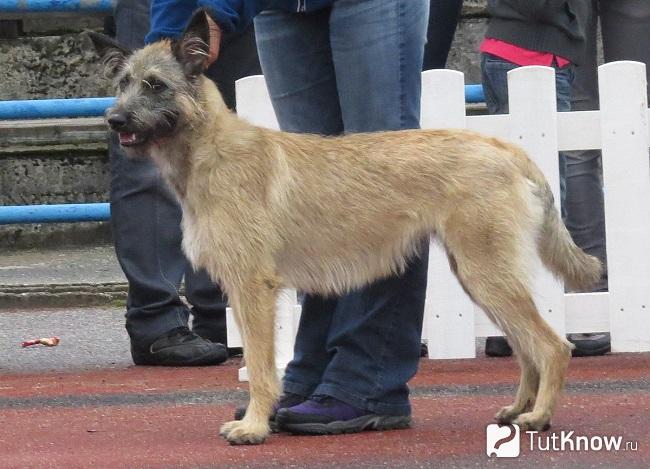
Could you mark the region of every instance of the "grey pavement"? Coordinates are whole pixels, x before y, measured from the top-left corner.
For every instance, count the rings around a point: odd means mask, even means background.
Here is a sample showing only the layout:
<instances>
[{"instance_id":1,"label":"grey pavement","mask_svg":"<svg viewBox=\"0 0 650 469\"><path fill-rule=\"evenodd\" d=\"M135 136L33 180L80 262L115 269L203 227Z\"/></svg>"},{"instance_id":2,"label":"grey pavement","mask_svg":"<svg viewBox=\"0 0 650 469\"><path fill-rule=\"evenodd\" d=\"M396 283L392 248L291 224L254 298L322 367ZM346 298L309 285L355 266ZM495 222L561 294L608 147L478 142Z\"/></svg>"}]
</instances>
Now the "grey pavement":
<instances>
[{"instance_id":1,"label":"grey pavement","mask_svg":"<svg viewBox=\"0 0 650 469\"><path fill-rule=\"evenodd\" d=\"M124 325L124 307L90 307L86 308L16 309L0 310L0 372L32 373L48 371L67 371L120 368L124 368L132 365L129 349L129 341ZM26 348L19 346L22 341L51 336L59 336L62 342L56 347L35 346Z\"/></svg>"},{"instance_id":2,"label":"grey pavement","mask_svg":"<svg viewBox=\"0 0 650 469\"><path fill-rule=\"evenodd\" d=\"M129 341L124 326L124 300L126 293L126 280L120 268L111 245L52 249L50 250L5 250L0 253L0 362L0 372L32 372L122 368L132 365L129 350ZM36 346L27 348L19 346L22 341L58 335L62 340L57 347ZM98 303L105 306L79 307Z\"/></svg>"}]
</instances>

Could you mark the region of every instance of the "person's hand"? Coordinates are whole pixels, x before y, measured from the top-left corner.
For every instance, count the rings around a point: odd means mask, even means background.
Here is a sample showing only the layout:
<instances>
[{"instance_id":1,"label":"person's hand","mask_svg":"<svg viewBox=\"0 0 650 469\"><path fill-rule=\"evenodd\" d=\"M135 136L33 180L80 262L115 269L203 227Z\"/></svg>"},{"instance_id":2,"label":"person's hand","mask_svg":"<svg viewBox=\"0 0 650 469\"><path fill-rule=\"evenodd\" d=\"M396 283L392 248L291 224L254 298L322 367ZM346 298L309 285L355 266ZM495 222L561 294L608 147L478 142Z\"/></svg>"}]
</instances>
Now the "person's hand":
<instances>
[{"instance_id":1,"label":"person's hand","mask_svg":"<svg viewBox=\"0 0 650 469\"><path fill-rule=\"evenodd\" d=\"M220 45L221 37L222 33L220 28L217 23L212 20L209 15L206 14L209 27L209 33L210 37L209 44L209 54L208 58L206 62L206 69L216 61L218 57Z\"/></svg>"}]
</instances>

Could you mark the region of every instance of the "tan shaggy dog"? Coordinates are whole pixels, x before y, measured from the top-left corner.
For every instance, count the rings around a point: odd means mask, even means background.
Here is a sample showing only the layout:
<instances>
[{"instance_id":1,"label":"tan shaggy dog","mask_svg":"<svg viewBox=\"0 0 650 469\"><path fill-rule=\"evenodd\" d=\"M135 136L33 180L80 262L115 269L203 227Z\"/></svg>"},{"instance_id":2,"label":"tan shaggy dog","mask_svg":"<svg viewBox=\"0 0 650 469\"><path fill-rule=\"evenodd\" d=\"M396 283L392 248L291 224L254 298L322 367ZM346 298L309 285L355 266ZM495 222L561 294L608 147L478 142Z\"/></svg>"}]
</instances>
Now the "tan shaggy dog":
<instances>
[{"instance_id":1,"label":"tan shaggy dog","mask_svg":"<svg viewBox=\"0 0 650 469\"><path fill-rule=\"evenodd\" d=\"M311 293L340 294L401 270L423 236L436 235L447 250L451 266L468 294L506 334L523 372L514 403L498 411L496 419L536 430L547 428L562 386L572 346L556 334L540 316L531 297L529 273L532 256L539 255L546 266L573 288L587 287L600 277L601 263L576 247L554 208L553 196L542 174L520 148L496 139L461 130L414 130L328 137L281 132L253 126L228 111L214 83L202 75L210 37L204 13L195 16L180 40L157 42L131 54L100 35L91 35L118 87L118 102L107 112L109 125L119 134L121 144L131 154L153 157L183 206L183 248L195 268L205 268L227 293L244 340L244 355L250 375L250 402L243 420L225 423L220 432L231 444L261 444L269 433L269 416L280 391L274 363L274 324L277 293L284 286Z\"/></svg>"}]
</instances>

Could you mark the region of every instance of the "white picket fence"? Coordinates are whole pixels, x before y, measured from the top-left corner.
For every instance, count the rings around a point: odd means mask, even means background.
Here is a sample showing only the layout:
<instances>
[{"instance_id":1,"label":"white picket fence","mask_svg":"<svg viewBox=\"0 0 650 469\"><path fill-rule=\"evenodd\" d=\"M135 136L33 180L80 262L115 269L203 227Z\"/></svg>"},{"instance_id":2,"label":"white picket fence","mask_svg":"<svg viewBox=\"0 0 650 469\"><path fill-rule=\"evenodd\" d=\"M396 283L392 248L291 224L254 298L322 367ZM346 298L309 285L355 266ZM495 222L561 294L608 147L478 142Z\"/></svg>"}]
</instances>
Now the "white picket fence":
<instances>
[{"instance_id":1,"label":"white picket fence","mask_svg":"<svg viewBox=\"0 0 650 469\"><path fill-rule=\"evenodd\" d=\"M565 294L563 285L539 265L535 281L535 301L540 311L558 333L610 331L613 352L631 352L650 351L650 207L649 114L646 90L645 64L623 60L599 66L600 111L557 113L554 72L552 68L536 66L518 68L508 73L510 114L467 116L464 97L464 76L460 71L432 70L423 73L421 124L422 128L465 128L505 139L521 145L542 170L548 179L559 205L558 150L602 149L609 281L609 293ZM423 338L427 340L430 358L475 358L475 337L503 335L468 298L450 271L446 255L433 239L430 252ZM263 76L253 76L237 81L238 111L241 117L257 125L278 128ZM300 311L295 291L286 290L278 302L277 365L280 372L291 358ZM232 347L242 343L230 311L227 336ZM244 368L239 378L246 379Z\"/></svg>"}]
</instances>

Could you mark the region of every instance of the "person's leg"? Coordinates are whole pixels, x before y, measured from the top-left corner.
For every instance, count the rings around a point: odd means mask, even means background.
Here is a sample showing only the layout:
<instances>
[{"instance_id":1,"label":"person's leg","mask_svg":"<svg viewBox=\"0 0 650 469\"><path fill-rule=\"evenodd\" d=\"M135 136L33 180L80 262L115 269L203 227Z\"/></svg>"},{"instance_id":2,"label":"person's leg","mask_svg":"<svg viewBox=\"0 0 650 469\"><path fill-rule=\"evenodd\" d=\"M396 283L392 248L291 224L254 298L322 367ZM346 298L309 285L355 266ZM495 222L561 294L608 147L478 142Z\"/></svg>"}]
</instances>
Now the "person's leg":
<instances>
[{"instance_id":1,"label":"person's leg","mask_svg":"<svg viewBox=\"0 0 650 469\"><path fill-rule=\"evenodd\" d=\"M482 84L485 96L486 103L489 114L504 114L509 112L507 74L509 71L519 67L519 66L495 56L483 53L481 56L481 64Z\"/></svg>"},{"instance_id":2,"label":"person's leg","mask_svg":"<svg viewBox=\"0 0 650 469\"><path fill-rule=\"evenodd\" d=\"M646 73L649 97L650 95L650 2L634 0L600 0L600 17L603 41L604 57L606 62L621 60L629 60L638 61L646 64Z\"/></svg>"},{"instance_id":3,"label":"person's leg","mask_svg":"<svg viewBox=\"0 0 650 469\"><path fill-rule=\"evenodd\" d=\"M445 68L447 59L462 8L462 0L430 0L430 8L427 32L427 42L424 49L423 70L438 69Z\"/></svg>"},{"instance_id":4,"label":"person's leg","mask_svg":"<svg viewBox=\"0 0 650 469\"><path fill-rule=\"evenodd\" d=\"M132 344L132 356L136 364L182 365L189 364L217 364L227 357L224 347L204 340L187 330L188 309L181 300L178 291L187 263L181 251L180 209L174 197L167 188L154 164L147 158L128 158L113 136L109 149L111 168L111 221L117 257L129 283L129 293L127 302L126 325ZM125 46L134 49L142 46L149 23L148 1L120 0L115 6L116 40Z\"/></svg>"},{"instance_id":5,"label":"person's leg","mask_svg":"<svg viewBox=\"0 0 650 469\"><path fill-rule=\"evenodd\" d=\"M334 77L327 25L324 30L321 21L328 18L329 12L325 11L312 15L291 15L274 12L261 15L256 21L258 44L262 66L280 124L284 130L336 134L343 130L338 101L352 103L353 98L361 101L366 112L348 112L346 118L350 123L350 131L416 126L419 113L419 81L426 15L418 14L418 21L410 17L406 19L411 25L423 22L419 38L420 50L415 64L407 63L404 68L418 77L413 94L400 95L401 83L395 84L388 91L379 85L372 88L386 94L391 91L389 99L398 99L386 107L397 112L387 113L385 107L369 93L359 93L360 97L350 97L350 88L341 90L339 76ZM331 310L338 302L309 297L305 301L302 320L296 343L296 353L286 372L284 387L285 391L311 393L318 384L323 364L327 365L343 347L357 347L356 351L368 350L368 344L360 337L361 344L343 343L354 339L354 333L343 338L345 327L331 328L334 332L328 334L333 317ZM342 316L349 319L349 329L357 329L366 312L372 317L381 307L382 301L390 308L395 308L395 303L383 299L374 303L368 299L364 306L362 299L345 299L340 301L356 303L367 311L347 311ZM406 330L418 329L412 340L414 361L418 360L422 307L413 320L415 326ZM381 64L373 63L376 67L370 73L373 83L387 84ZM397 406L402 413L408 413L408 401L403 379L398 387L403 401ZM360 393L371 399L378 393L378 387L383 383L372 382L372 389ZM400 42L394 33L382 46L392 45L399 49ZM386 123L373 123L377 108L380 115L389 115ZM387 56L381 54L381 59L374 58L377 62L396 58L392 63L400 64L399 55ZM363 364L357 361L356 357L343 364L347 368L353 363L357 369L363 369ZM375 364L381 360L380 351L373 345ZM384 54L391 48L380 46L373 49ZM355 2L361 10L373 2ZM402 307L410 310L409 298L405 298ZM294 31L292 24L300 31L293 37L288 31ZM348 93L347 99L339 97L339 90ZM399 347L409 349L410 344L399 343ZM378 332L369 326L369 336ZM395 73L387 74L392 77L405 78ZM353 63L351 67L359 70L359 63ZM357 123L367 120L366 128ZM423 282L420 289L423 297L425 287ZM333 347L326 342L334 338ZM394 115L407 108L403 115ZM338 28L343 28L343 17ZM368 67L364 67L364 73L368 73ZM418 100L412 96L417 93ZM423 270L426 277L426 265Z\"/></svg>"},{"instance_id":6,"label":"person's leg","mask_svg":"<svg viewBox=\"0 0 650 469\"><path fill-rule=\"evenodd\" d=\"M400 278L394 276L343 296L326 307L336 306L329 323L315 330L315 324L303 317L299 334L318 334L318 353L325 353L328 365L310 400L301 405L278 411L277 420L281 427L292 431L318 433L359 431L368 427L398 428L409 424L410 408L406 383L416 370L419 359L422 318L426 285L426 260L416 259L412 262L407 272ZM419 107L420 81L428 1L416 2L339 1L333 7L329 23L332 54L336 75L336 83L345 131L350 132L411 128L419 126ZM297 364L293 361L288 368L285 389L295 389ZM309 362L304 359L304 370L309 368ZM301 351L297 343L296 358ZM423 251L426 259L426 242ZM303 117L298 113L293 119Z\"/></svg>"},{"instance_id":7,"label":"person's leg","mask_svg":"<svg viewBox=\"0 0 650 469\"><path fill-rule=\"evenodd\" d=\"M129 293L126 320L126 326L133 341L148 344L167 331L187 324L188 311L180 300L178 289L187 263L180 254L180 227L174 223L168 224L166 220L180 220L180 210L171 193L167 190L155 165L147 158L128 158L113 138L110 147L111 176L111 220L117 257L129 282ZM116 39L119 43L132 49L142 47L149 22L148 2L121 0L115 6Z\"/></svg>"},{"instance_id":8,"label":"person's leg","mask_svg":"<svg viewBox=\"0 0 650 469\"><path fill-rule=\"evenodd\" d=\"M180 252L180 228L169 222L180 216L172 194L168 192L155 165L149 159L130 159L124 154L113 137L110 147L111 173L111 221L116 252L123 271L129 282L129 291L127 303L126 327L132 342L146 347L169 330L187 325L189 312L180 299L178 289L186 267L186 262Z\"/></svg>"},{"instance_id":9,"label":"person's leg","mask_svg":"<svg viewBox=\"0 0 650 469\"><path fill-rule=\"evenodd\" d=\"M577 69L573 104L574 110L589 110L598 109L598 100L596 46L597 12L600 19L605 61L633 60L645 63L650 94L650 3L633 0L592 0L592 20L589 25L588 36L587 62ZM567 178L570 189L567 202L569 211L567 225L577 245L587 252L600 258L606 267L604 204L602 191L601 154L599 150L569 152L567 160ZM568 338L576 347L573 352L574 356L602 355L610 350L610 337L608 333L597 334L570 334ZM603 291L607 289L607 269L594 291Z\"/></svg>"},{"instance_id":10,"label":"person's leg","mask_svg":"<svg viewBox=\"0 0 650 469\"><path fill-rule=\"evenodd\" d=\"M306 15L300 15L277 11L268 11L261 14L255 19L256 36L261 65L280 128L285 131L336 135L343 131L335 74L329 44L329 10ZM293 359L287 366L284 378L284 392L308 397L321 381L322 374L331 358L326 347L326 341L336 300L322 298L316 295L305 295L299 329L296 339Z\"/></svg>"},{"instance_id":11,"label":"person's leg","mask_svg":"<svg viewBox=\"0 0 650 469\"><path fill-rule=\"evenodd\" d=\"M420 343L427 275L428 243L422 242L421 257L412 260L403 275L386 278L340 298L333 317L327 342L327 347L332 358L315 393L333 397L359 409L380 414L410 415L410 407L406 383L416 372L420 354ZM330 38L345 133L419 128L422 60L427 26L429 0L370 0L364 1L340 0L333 5L330 21Z\"/></svg>"},{"instance_id":12,"label":"person's leg","mask_svg":"<svg viewBox=\"0 0 650 469\"><path fill-rule=\"evenodd\" d=\"M216 343L227 344L226 319L226 314L227 300L220 287L213 282L205 270L195 271L189 264L185 272L185 294L187 301L192 305L192 331L201 337Z\"/></svg>"},{"instance_id":13,"label":"person's leg","mask_svg":"<svg viewBox=\"0 0 650 469\"><path fill-rule=\"evenodd\" d=\"M577 150L564 152L566 160L566 196L564 200L565 213L564 220L576 244L588 253L597 257L606 265L604 204L601 171L601 155L599 150ZM597 53L596 37L597 23L597 6L595 0L591 5L590 18L587 24L587 35L585 61L575 68L576 76L572 88L571 109L575 111L593 110L598 108ZM607 290L607 273L606 268L600 281L593 289L597 291Z\"/></svg>"},{"instance_id":14,"label":"person's leg","mask_svg":"<svg viewBox=\"0 0 650 469\"><path fill-rule=\"evenodd\" d=\"M188 264L185 275L185 292L187 300L192 306L192 330L200 336L214 342L227 344L225 311L228 302L218 285L213 282L204 270L196 272ZM226 36L221 46L218 60L206 71L206 75L216 83L228 107L234 110L236 106L235 93L235 80L248 76L261 74L253 26L251 25L243 32Z\"/></svg>"},{"instance_id":15,"label":"person's leg","mask_svg":"<svg viewBox=\"0 0 650 469\"><path fill-rule=\"evenodd\" d=\"M463 0L430 0L429 7L429 13L427 29L427 41L424 49L422 70L441 69L446 68L447 61L458 23L461 16ZM427 344L421 343L421 356L425 358L428 354L428 349Z\"/></svg>"},{"instance_id":16,"label":"person's leg","mask_svg":"<svg viewBox=\"0 0 650 469\"><path fill-rule=\"evenodd\" d=\"M601 150L575 150L565 152L567 190L565 202L566 214L563 219L577 245L590 254L600 258L605 268L600 281L593 289L597 291L607 290L607 275L604 210L604 201L601 168ZM572 88L571 108L575 111L598 110L597 48L598 0L589 0L590 9L586 32L586 51L584 61L575 67L576 75ZM567 338L575 345L573 356L592 355L600 355L609 351L610 338L608 334L568 334Z\"/></svg>"}]
</instances>

